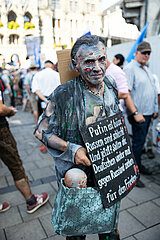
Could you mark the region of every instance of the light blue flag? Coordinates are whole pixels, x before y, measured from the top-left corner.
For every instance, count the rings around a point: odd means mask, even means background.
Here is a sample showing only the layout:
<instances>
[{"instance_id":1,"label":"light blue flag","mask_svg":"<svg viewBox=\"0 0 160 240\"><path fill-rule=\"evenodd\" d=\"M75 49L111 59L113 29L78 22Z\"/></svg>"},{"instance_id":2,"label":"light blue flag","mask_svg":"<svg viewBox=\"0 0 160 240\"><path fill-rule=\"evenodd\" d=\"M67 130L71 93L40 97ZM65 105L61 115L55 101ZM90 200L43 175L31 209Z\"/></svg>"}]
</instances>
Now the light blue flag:
<instances>
[{"instance_id":1,"label":"light blue flag","mask_svg":"<svg viewBox=\"0 0 160 240\"><path fill-rule=\"evenodd\" d=\"M128 53L128 58L127 56L126 61L129 63L133 58L134 60L136 49L137 49L137 45L141 42L142 42L145 36L147 29L149 23L147 22L143 28L140 35L134 43L134 44L129 54Z\"/></svg>"},{"instance_id":2,"label":"light blue flag","mask_svg":"<svg viewBox=\"0 0 160 240\"><path fill-rule=\"evenodd\" d=\"M37 66L38 64L41 69L40 55L40 47L36 45L38 44L34 43L34 50L35 62Z\"/></svg>"},{"instance_id":3,"label":"light blue flag","mask_svg":"<svg viewBox=\"0 0 160 240\"><path fill-rule=\"evenodd\" d=\"M83 36L90 35L91 35L91 32L89 30L88 32L83 35Z\"/></svg>"},{"instance_id":4,"label":"light blue flag","mask_svg":"<svg viewBox=\"0 0 160 240\"><path fill-rule=\"evenodd\" d=\"M91 32L89 27L88 25L84 31L83 35L81 36L91 35Z\"/></svg>"}]
</instances>

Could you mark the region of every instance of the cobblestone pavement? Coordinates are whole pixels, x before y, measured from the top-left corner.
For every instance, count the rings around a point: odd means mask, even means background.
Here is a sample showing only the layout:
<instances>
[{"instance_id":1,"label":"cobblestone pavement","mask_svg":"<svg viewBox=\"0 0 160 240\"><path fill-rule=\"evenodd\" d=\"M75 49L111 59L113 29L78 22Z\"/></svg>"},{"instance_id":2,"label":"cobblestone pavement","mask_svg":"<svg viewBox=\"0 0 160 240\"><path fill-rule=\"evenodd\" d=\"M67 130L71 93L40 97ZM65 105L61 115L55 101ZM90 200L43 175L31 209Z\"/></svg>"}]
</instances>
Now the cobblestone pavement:
<instances>
[{"instance_id":1,"label":"cobblestone pavement","mask_svg":"<svg viewBox=\"0 0 160 240\"><path fill-rule=\"evenodd\" d=\"M51 219L52 209L57 190L56 178L53 170L54 166L54 161L48 153L41 153L39 149L40 143L33 135L34 126L33 115L29 112L22 112L20 108L15 117L9 118L10 128L17 142L19 153L23 161L25 169L29 178L30 185L33 193L38 194L44 191L49 192L50 196L49 202L33 214L27 214L25 201L21 194L16 189L9 170L0 161L0 202L6 201L10 201L12 207L6 212L0 214L0 240L40 240L44 239L53 240L65 240L65 238L56 234L51 224ZM155 149L156 158L152 160L148 159L146 155L143 155L143 162L153 170L153 176L146 176L142 175L141 178L147 187L140 189L135 187L122 201L118 227L121 235L121 239L130 240L160 240L160 156ZM94 240L98 239L97 235L88 235L87 240Z\"/></svg>"}]
</instances>

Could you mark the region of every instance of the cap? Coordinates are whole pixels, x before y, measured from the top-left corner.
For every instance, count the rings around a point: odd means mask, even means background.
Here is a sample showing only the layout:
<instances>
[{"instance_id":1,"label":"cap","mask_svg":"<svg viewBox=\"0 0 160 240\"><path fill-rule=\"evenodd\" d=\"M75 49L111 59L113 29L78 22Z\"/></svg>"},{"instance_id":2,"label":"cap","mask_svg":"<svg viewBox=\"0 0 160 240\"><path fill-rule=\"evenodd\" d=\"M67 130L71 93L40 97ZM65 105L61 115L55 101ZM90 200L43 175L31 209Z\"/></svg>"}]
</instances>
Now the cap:
<instances>
[{"instance_id":1,"label":"cap","mask_svg":"<svg viewBox=\"0 0 160 240\"><path fill-rule=\"evenodd\" d=\"M151 53L151 46L148 42L142 41L144 42L139 43L137 47L137 51L140 51L142 53L146 51L150 51Z\"/></svg>"},{"instance_id":2,"label":"cap","mask_svg":"<svg viewBox=\"0 0 160 240\"><path fill-rule=\"evenodd\" d=\"M40 65L31 65L30 64L29 69L35 69Z\"/></svg>"}]
</instances>

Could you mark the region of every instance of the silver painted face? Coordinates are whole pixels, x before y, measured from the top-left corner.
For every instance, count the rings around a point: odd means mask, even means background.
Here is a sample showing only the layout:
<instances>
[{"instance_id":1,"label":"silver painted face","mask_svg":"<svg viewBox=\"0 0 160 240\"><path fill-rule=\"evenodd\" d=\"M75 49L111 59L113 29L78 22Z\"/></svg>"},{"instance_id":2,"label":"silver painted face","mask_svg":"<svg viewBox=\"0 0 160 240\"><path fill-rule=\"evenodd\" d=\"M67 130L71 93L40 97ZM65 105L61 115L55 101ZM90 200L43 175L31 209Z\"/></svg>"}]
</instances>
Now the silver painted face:
<instances>
[{"instance_id":1,"label":"silver painted face","mask_svg":"<svg viewBox=\"0 0 160 240\"><path fill-rule=\"evenodd\" d=\"M107 65L106 60L106 49L103 43L101 42L100 42L96 45L92 46L82 45L79 49L76 55L76 69L80 72L81 76L86 83L88 82L89 84L93 86L97 86L101 84L102 83L104 78Z\"/></svg>"}]
</instances>

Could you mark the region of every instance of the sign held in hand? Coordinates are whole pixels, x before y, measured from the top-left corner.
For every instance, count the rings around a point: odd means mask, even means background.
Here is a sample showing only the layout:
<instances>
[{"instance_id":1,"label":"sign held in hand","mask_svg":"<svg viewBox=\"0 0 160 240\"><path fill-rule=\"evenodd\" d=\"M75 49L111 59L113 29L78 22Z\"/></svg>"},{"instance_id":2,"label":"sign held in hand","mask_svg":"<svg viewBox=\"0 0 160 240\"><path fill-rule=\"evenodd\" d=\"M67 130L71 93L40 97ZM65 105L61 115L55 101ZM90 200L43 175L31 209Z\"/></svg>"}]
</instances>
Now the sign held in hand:
<instances>
[{"instance_id":1,"label":"sign held in hand","mask_svg":"<svg viewBox=\"0 0 160 240\"><path fill-rule=\"evenodd\" d=\"M129 138L122 114L122 112L101 121L88 125L87 128L83 129L81 133L84 140L88 155L91 161L95 176L98 187L100 191L102 201L104 208L108 208L127 195L133 187L135 185L138 173L138 168L135 162Z\"/></svg>"}]
</instances>

